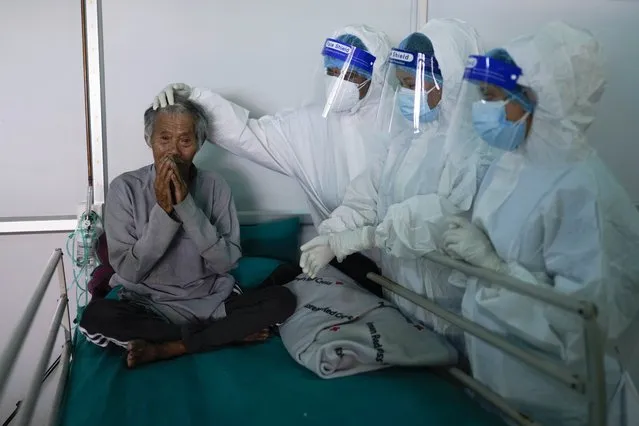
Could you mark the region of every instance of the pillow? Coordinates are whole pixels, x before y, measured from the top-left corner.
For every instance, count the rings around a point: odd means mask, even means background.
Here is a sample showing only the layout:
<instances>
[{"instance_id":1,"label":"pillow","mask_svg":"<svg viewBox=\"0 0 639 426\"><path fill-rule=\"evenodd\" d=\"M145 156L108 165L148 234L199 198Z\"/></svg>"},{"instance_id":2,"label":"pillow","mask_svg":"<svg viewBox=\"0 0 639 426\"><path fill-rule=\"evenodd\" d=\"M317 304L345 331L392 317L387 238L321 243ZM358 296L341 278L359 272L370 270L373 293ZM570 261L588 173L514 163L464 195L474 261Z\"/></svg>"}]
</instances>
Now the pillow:
<instances>
[{"instance_id":1,"label":"pillow","mask_svg":"<svg viewBox=\"0 0 639 426\"><path fill-rule=\"evenodd\" d=\"M293 217L252 225L241 225L240 230L240 239L243 256L250 257L258 257L276 259L286 262L297 263L298 259L300 222L299 217Z\"/></svg>"},{"instance_id":2,"label":"pillow","mask_svg":"<svg viewBox=\"0 0 639 426\"><path fill-rule=\"evenodd\" d=\"M231 271L231 273L243 289L255 288L267 278L276 268L285 263L282 261L270 258L260 257L243 257L239 260L237 268Z\"/></svg>"}]
</instances>

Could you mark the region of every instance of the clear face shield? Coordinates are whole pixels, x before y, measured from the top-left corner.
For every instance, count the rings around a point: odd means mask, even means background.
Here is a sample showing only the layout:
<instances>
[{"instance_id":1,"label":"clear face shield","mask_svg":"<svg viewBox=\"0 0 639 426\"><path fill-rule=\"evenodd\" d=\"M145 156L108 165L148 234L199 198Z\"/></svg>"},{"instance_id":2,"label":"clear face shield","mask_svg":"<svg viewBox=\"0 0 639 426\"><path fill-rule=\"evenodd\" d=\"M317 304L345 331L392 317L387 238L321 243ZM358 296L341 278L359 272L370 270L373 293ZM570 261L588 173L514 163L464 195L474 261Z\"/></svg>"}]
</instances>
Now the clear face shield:
<instances>
[{"instance_id":1,"label":"clear face shield","mask_svg":"<svg viewBox=\"0 0 639 426\"><path fill-rule=\"evenodd\" d=\"M329 38L325 41L322 53L324 63L323 68L324 85L323 90L325 99L322 115L325 119L329 113L341 113L355 111L368 92L370 87L374 64L376 59L371 53L334 39Z\"/></svg>"},{"instance_id":2,"label":"clear face shield","mask_svg":"<svg viewBox=\"0 0 639 426\"><path fill-rule=\"evenodd\" d=\"M442 78L437 61L434 57L417 52L411 52L399 49L392 49L389 60L390 64L385 78L377 120L380 131L395 134L410 129L416 134L421 132L427 124L437 120L439 110L438 105L441 99L442 87Z\"/></svg>"},{"instance_id":3,"label":"clear face shield","mask_svg":"<svg viewBox=\"0 0 639 426\"><path fill-rule=\"evenodd\" d=\"M464 74L464 80L461 93L473 93L481 98L472 102L458 102L458 107L463 110L458 111L457 118L462 121L470 120L477 135L490 146L503 151L514 151L525 141L528 131L528 119L534 109L533 92L517 83L522 75L522 70L514 64L486 56L473 55L469 57Z\"/></svg>"}]
</instances>

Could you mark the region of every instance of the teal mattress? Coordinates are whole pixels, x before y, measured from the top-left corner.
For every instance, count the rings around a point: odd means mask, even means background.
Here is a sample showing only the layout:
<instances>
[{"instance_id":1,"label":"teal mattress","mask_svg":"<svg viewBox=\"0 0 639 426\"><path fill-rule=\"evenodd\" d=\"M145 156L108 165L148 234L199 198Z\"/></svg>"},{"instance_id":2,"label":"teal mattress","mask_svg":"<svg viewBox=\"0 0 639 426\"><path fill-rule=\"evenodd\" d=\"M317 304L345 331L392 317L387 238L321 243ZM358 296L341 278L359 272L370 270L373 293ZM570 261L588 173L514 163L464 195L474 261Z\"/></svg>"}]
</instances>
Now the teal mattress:
<instances>
[{"instance_id":1,"label":"teal mattress","mask_svg":"<svg viewBox=\"0 0 639 426\"><path fill-rule=\"evenodd\" d=\"M504 424L498 417L485 411L458 386L424 369L404 369L396 368L343 378L323 380L293 361L278 337L259 345L227 348L208 353L188 356L131 370L125 368L123 351L116 349L106 350L89 343L78 334L67 388L61 411L60 424L64 426L157 426L164 425L187 426L218 425L223 426L376 425L472 425L479 426ZM254 285L269 273L278 263L247 258L240 266L237 278Z\"/></svg>"}]
</instances>

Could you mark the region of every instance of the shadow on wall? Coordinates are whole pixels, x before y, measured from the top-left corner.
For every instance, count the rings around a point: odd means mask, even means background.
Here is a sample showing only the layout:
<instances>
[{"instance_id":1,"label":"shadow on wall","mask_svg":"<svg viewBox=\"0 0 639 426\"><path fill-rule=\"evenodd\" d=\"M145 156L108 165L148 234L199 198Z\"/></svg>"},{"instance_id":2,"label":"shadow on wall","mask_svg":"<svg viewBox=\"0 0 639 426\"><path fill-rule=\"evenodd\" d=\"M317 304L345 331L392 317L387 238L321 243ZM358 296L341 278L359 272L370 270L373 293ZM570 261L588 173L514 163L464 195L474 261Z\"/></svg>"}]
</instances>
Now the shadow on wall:
<instances>
[{"instance_id":1,"label":"shadow on wall","mask_svg":"<svg viewBox=\"0 0 639 426\"><path fill-rule=\"evenodd\" d=\"M232 189L237 211L258 210L263 203L262 198L267 194L261 194L261 188L256 188L256 183L261 182L267 184L271 174L276 174L248 160L239 157L207 141L195 157L194 162L197 167L206 170L214 171L222 175ZM251 111L251 117L264 115L265 111L248 101L222 93L226 98Z\"/></svg>"},{"instance_id":2,"label":"shadow on wall","mask_svg":"<svg viewBox=\"0 0 639 426\"><path fill-rule=\"evenodd\" d=\"M260 167L249 161L242 159L227 151L218 147L207 141L197 154L194 160L194 164L199 168L205 170L214 171L222 175L230 186L233 194L237 210L249 210L258 204L257 196L252 187L250 176L244 171L245 167Z\"/></svg>"},{"instance_id":3,"label":"shadow on wall","mask_svg":"<svg viewBox=\"0 0 639 426\"><path fill-rule=\"evenodd\" d=\"M231 188L238 211L266 211L293 214L303 214L308 212L308 205L304 192L296 180L277 172L269 170L253 162L230 153L210 143L206 143L194 160L197 167L218 172L226 179ZM264 116L264 110L253 105L251 101L246 100L252 97L250 93L239 93L235 91L236 95L229 95L226 91L219 90L221 95L252 112L251 117ZM271 106L270 111L275 111L275 106Z\"/></svg>"}]
</instances>

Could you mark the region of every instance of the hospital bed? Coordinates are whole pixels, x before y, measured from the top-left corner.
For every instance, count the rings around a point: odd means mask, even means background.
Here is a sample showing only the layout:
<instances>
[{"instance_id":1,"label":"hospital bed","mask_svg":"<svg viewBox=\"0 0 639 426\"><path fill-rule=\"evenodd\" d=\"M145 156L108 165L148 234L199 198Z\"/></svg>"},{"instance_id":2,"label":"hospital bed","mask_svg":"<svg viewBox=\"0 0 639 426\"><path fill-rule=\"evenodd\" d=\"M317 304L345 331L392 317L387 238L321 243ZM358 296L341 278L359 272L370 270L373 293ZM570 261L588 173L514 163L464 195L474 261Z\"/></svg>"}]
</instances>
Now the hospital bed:
<instances>
[{"instance_id":1,"label":"hospital bed","mask_svg":"<svg viewBox=\"0 0 639 426\"><path fill-rule=\"evenodd\" d=\"M64 334L59 375L49 424L66 426L85 425L239 425L268 424L287 425L366 424L493 425L504 424L498 412L523 425L538 424L519 413L498 396L458 368L438 369L416 369L394 368L339 379L323 380L293 361L277 337L259 345L227 348L208 353L189 356L132 370L125 369L121 352L105 350L89 343L72 330L68 307L67 287L61 249L56 249L49 260L35 291L0 358L0 399L48 285L57 271L60 288L60 295L42 354L33 373L31 384L13 425L30 425L42 387L42 380L61 326ZM603 348L596 324L596 307L588 302L574 300L537 287L436 254L430 254L431 260L563 309L583 318L588 363L586 377L571 372L525 348L511 344L503 338L478 325L438 307L430 301L377 274L369 274L369 278L387 289L456 325L561 382L587 398L589 406L589 426L605 425L606 407L603 379ZM300 224L296 217L243 227L241 233L244 256L235 272L236 279L245 287L255 286L281 263L297 255Z\"/></svg>"}]
</instances>

